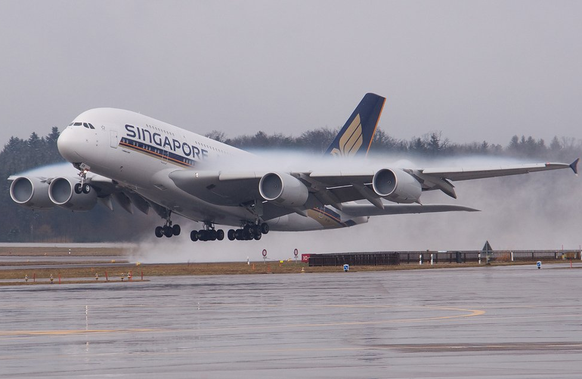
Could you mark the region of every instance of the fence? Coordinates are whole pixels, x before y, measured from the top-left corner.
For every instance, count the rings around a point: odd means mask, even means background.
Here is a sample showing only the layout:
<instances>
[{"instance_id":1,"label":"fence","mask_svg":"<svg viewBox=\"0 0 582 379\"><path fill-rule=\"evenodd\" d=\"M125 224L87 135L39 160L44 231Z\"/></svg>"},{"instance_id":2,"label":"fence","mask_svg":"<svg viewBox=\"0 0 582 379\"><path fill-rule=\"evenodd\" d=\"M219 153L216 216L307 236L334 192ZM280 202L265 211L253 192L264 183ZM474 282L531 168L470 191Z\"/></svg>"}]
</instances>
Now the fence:
<instances>
[{"instance_id":1,"label":"fence","mask_svg":"<svg viewBox=\"0 0 582 379\"><path fill-rule=\"evenodd\" d=\"M402 263L409 264L421 262L425 264L452 263L462 264L463 263L478 263L476 262L486 263L487 260L486 253L481 251L407 251L401 252L393 251L391 252L365 252L313 254L309 255L309 266L340 266L347 264L352 266L365 265L375 266L380 265L398 265ZM494 262L537 261L548 261L570 259L581 260L581 254L580 250L522 250L517 251L501 250L490 253L489 261Z\"/></svg>"}]
</instances>

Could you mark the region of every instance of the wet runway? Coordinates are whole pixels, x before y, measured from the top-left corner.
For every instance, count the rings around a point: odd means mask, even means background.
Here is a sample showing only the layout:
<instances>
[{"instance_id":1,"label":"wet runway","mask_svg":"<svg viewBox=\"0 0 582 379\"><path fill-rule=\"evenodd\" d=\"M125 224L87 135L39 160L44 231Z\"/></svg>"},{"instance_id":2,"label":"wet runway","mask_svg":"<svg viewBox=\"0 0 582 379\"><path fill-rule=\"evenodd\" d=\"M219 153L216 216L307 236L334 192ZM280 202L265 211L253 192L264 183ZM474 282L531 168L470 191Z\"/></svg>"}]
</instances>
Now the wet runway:
<instances>
[{"instance_id":1,"label":"wet runway","mask_svg":"<svg viewBox=\"0 0 582 379\"><path fill-rule=\"evenodd\" d=\"M153 277L150 282L3 287L0 299L0 377L53 378L69 377L200 378L579 378L582 371L582 270L564 265L545 266L539 271L533 266L399 271L357 273L184 277Z\"/></svg>"}]
</instances>

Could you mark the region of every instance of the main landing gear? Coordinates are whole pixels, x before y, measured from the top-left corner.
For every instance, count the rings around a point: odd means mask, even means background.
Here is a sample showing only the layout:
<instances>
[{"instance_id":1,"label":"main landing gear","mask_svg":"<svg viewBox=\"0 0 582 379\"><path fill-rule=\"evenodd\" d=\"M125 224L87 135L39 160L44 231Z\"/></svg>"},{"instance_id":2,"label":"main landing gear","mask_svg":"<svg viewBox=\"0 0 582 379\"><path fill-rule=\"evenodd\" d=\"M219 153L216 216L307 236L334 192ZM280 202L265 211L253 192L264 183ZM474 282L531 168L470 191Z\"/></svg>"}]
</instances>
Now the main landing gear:
<instances>
[{"instance_id":1,"label":"main landing gear","mask_svg":"<svg viewBox=\"0 0 582 379\"><path fill-rule=\"evenodd\" d=\"M241 229L235 229L237 230L230 229L228 232L228 239L232 241L233 240L259 240L262 238L262 234L267 234L269 231L269 227L267 223L262 223L260 224L247 224Z\"/></svg>"},{"instance_id":2,"label":"main landing gear","mask_svg":"<svg viewBox=\"0 0 582 379\"><path fill-rule=\"evenodd\" d=\"M223 240L225 235L224 231L221 229L216 230L212 224L205 224L206 229L200 230L194 230L190 233L190 237L192 241L196 242L197 241L208 241Z\"/></svg>"},{"instance_id":3,"label":"main landing gear","mask_svg":"<svg viewBox=\"0 0 582 379\"><path fill-rule=\"evenodd\" d=\"M260 240L263 234L267 234L269 231L269 227L267 223L262 223L257 225L248 223L241 229L229 229L226 236L230 240ZM221 229L215 230L213 223L205 223L205 229L201 230L193 230L190 234L191 241L208 241L223 240L225 236L225 232Z\"/></svg>"},{"instance_id":4,"label":"main landing gear","mask_svg":"<svg viewBox=\"0 0 582 379\"><path fill-rule=\"evenodd\" d=\"M171 213L172 212L170 212L164 226L159 226L155 228L155 233L156 237L160 238L164 236L168 238L180 235L181 231L181 229L180 225L176 224L173 225L171 219L170 220Z\"/></svg>"}]
</instances>

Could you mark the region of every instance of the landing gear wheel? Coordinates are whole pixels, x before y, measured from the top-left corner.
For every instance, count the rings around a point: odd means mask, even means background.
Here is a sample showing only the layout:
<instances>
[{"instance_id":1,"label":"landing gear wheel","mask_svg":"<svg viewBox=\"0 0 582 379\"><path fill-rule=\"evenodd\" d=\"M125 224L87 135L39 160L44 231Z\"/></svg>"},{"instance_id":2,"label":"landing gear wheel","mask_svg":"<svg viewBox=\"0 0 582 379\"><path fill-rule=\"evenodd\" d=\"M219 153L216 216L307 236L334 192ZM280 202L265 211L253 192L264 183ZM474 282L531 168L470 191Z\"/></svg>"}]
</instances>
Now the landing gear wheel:
<instances>
[{"instance_id":1,"label":"landing gear wheel","mask_svg":"<svg viewBox=\"0 0 582 379\"><path fill-rule=\"evenodd\" d=\"M91 192L92 188L90 185L85 183L86 184L83 184L81 189L84 194L89 194Z\"/></svg>"},{"instance_id":2,"label":"landing gear wheel","mask_svg":"<svg viewBox=\"0 0 582 379\"><path fill-rule=\"evenodd\" d=\"M229 229L227 235L229 240L232 241L236 239L236 234L235 230L231 229Z\"/></svg>"},{"instance_id":3,"label":"landing gear wheel","mask_svg":"<svg viewBox=\"0 0 582 379\"><path fill-rule=\"evenodd\" d=\"M172 226L172 229L173 235L178 236L179 236L181 232L181 228L180 225L176 224Z\"/></svg>"},{"instance_id":4,"label":"landing gear wheel","mask_svg":"<svg viewBox=\"0 0 582 379\"><path fill-rule=\"evenodd\" d=\"M163 234L168 238L169 238L173 236L173 232L171 227L167 226L166 226L164 227L163 228Z\"/></svg>"},{"instance_id":5,"label":"landing gear wheel","mask_svg":"<svg viewBox=\"0 0 582 379\"><path fill-rule=\"evenodd\" d=\"M192 230L194 231L191 231L190 236L191 240L194 242L198 241L198 232L196 230Z\"/></svg>"},{"instance_id":6,"label":"landing gear wheel","mask_svg":"<svg viewBox=\"0 0 582 379\"><path fill-rule=\"evenodd\" d=\"M198 233L198 239L201 241L207 241L207 231L205 230L200 230Z\"/></svg>"},{"instance_id":7,"label":"landing gear wheel","mask_svg":"<svg viewBox=\"0 0 582 379\"><path fill-rule=\"evenodd\" d=\"M163 237L164 233L163 228L160 226L159 226L155 228L155 233L156 237L160 238Z\"/></svg>"},{"instance_id":8,"label":"landing gear wheel","mask_svg":"<svg viewBox=\"0 0 582 379\"><path fill-rule=\"evenodd\" d=\"M269 225L266 223L262 223L260 226L260 227L262 234L268 234L268 233L270 229Z\"/></svg>"},{"instance_id":9,"label":"landing gear wheel","mask_svg":"<svg viewBox=\"0 0 582 379\"><path fill-rule=\"evenodd\" d=\"M258 241L259 240L262 238L262 234L263 233L259 232L254 235L254 239Z\"/></svg>"},{"instance_id":10,"label":"landing gear wheel","mask_svg":"<svg viewBox=\"0 0 582 379\"><path fill-rule=\"evenodd\" d=\"M82 192L82 187L81 183L76 183L74 186L74 190L76 194L81 194Z\"/></svg>"},{"instance_id":11,"label":"landing gear wheel","mask_svg":"<svg viewBox=\"0 0 582 379\"><path fill-rule=\"evenodd\" d=\"M217 240L222 241L224 239L225 235L224 231L222 229L218 229L220 230L217 230L217 237L216 235Z\"/></svg>"}]
</instances>

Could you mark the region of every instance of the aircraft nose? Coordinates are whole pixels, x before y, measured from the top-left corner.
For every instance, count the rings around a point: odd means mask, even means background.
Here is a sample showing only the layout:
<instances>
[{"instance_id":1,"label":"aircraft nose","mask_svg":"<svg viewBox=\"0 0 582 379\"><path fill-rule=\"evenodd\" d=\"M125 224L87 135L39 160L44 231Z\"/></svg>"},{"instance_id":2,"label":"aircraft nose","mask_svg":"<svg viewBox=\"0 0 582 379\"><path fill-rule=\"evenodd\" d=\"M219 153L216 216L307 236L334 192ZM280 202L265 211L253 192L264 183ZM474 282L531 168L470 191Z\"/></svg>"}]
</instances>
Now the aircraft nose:
<instances>
[{"instance_id":1,"label":"aircraft nose","mask_svg":"<svg viewBox=\"0 0 582 379\"><path fill-rule=\"evenodd\" d=\"M57 145L59 152L63 158L72 163L79 163L83 161L82 157L78 154L76 150L79 146L76 140L74 131L67 127L60 135L57 141Z\"/></svg>"}]
</instances>

